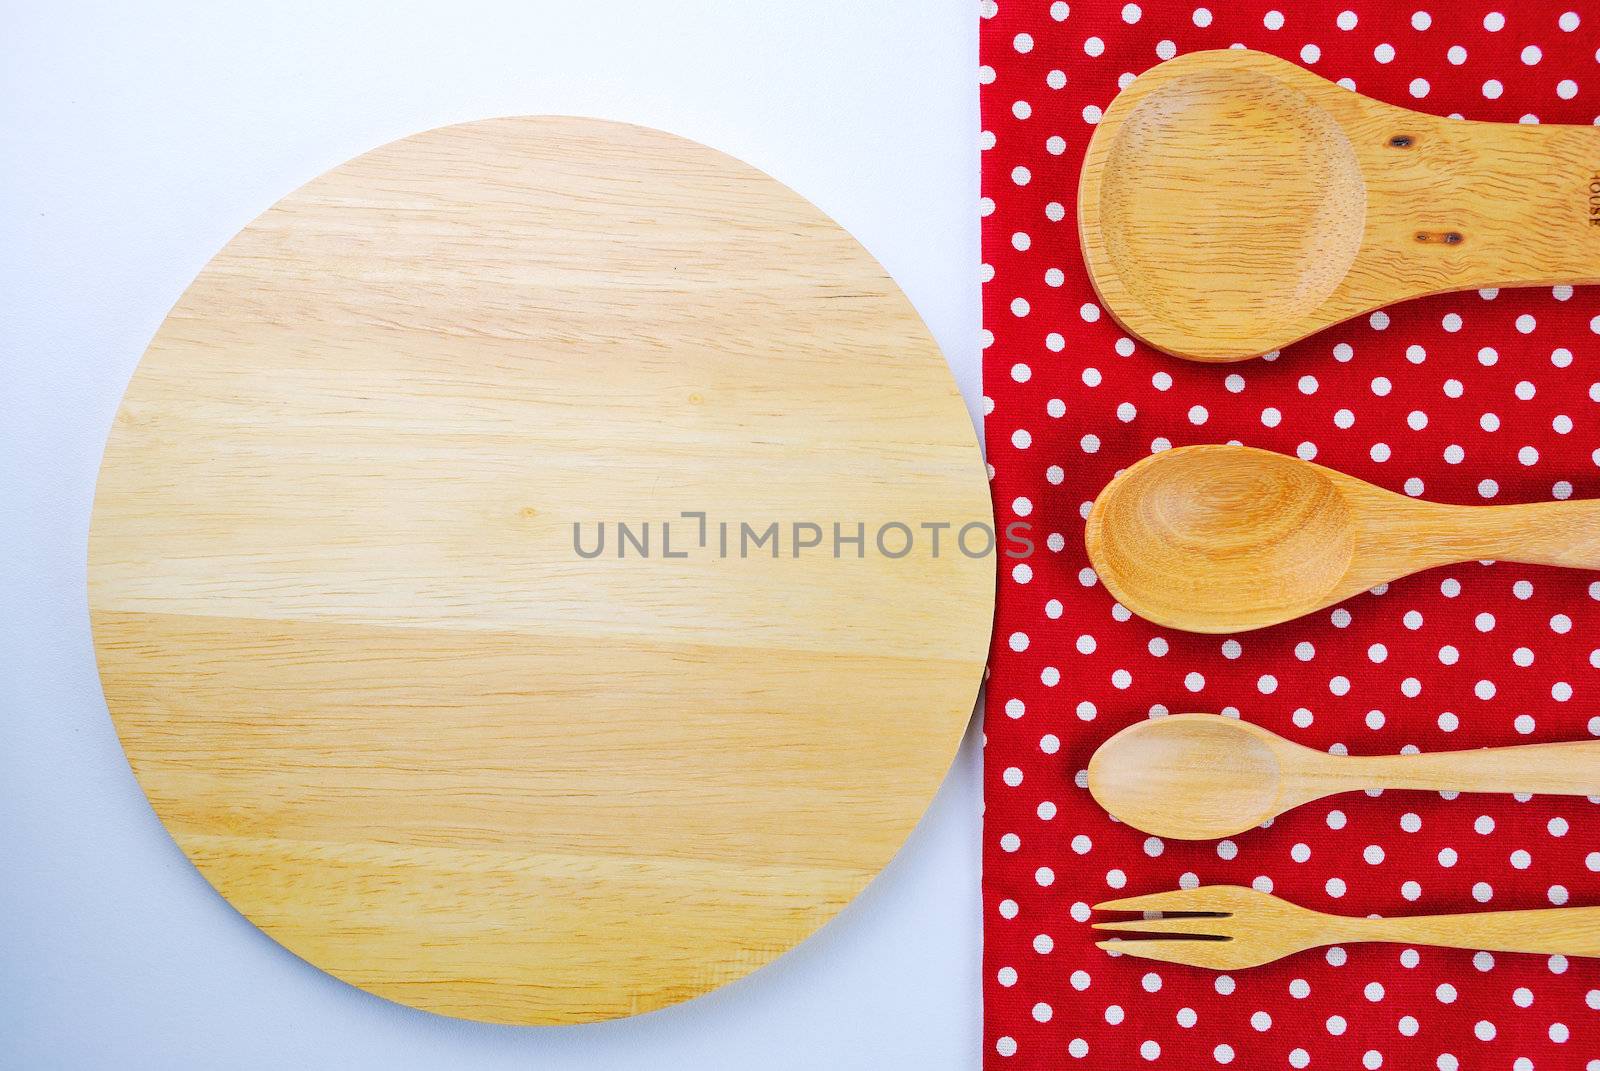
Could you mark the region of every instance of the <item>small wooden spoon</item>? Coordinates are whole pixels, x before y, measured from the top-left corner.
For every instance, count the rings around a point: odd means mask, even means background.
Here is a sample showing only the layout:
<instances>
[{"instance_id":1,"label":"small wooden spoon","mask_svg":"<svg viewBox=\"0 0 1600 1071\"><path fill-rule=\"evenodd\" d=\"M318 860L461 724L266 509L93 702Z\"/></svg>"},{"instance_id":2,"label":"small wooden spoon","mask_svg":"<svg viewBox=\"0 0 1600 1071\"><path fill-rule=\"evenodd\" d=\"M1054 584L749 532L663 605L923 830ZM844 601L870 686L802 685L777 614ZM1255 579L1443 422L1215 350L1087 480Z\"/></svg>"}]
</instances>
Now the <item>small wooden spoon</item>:
<instances>
[{"instance_id":1,"label":"small wooden spoon","mask_svg":"<svg viewBox=\"0 0 1600 1071\"><path fill-rule=\"evenodd\" d=\"M1078 209L1081 242L1091 278L1104 306L1130 333L1173 355L1201 361L1236 361L1267 352L1363 312L1421 295L1468 288L1600 282L1600 132L1592 127L1468 122L1419 113L1361 96L1276 57L1246 49L1188 53L1145 72L1111 103L1091 139L1081 173Z\"/></svg>"},{"instance_id":2,"label":"small wooden spoon","mask_svg":"<svg viewBox=\"0 0 1600 1071\"><path fill-rule=\"evenodd\" d=\"M1088 787L1095 800L1114 817L1138 829L1162 837L1187 840L1214 839L1239 834L1304 803L1335 793L1379 788L1586 795L1600 794L1600 741L1593 740L1417 754L1358 757L1334 755L1293 743L1264 729L1236 719L1207 714L1183 714L1141 721L1118 732L1097 749L1088 766Z\"/></svg>"},{"instance_id":3,"label":"small wooden spoon","mask_svg":"<svg viewBox=\"0 0 1600 1071\"><path fill-rule=\"evenodd\" d=\"M1331 605L1377 585L1427 568L1464 561L1493 559L1600 570L1600 500L1557 501L1505 506L1453 506L1406 497L1325 467L1268 451L1227 444L1176 448L1141 459L1102 489L1088 517L1085 536L1088 554L1104 585L1124 607L1160 625L1201 633L1230 633L1274 625Z\"/></svg>"}]
</instances>

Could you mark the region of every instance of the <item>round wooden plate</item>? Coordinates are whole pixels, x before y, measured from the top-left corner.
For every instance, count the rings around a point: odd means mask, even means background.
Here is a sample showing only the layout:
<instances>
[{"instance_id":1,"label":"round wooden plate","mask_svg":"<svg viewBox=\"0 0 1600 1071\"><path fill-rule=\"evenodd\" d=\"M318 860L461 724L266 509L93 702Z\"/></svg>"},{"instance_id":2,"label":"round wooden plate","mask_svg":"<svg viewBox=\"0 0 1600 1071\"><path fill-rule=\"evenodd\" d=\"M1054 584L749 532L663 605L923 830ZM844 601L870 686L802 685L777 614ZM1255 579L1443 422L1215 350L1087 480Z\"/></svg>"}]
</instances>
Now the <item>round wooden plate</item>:
<instances>
[{"instance_id":1,"label":"round wooden plate","mask_svg":"<svg viewBox=\"0 0 1600 1071\"><path fill-rule=\"evenodd\" d=\"M727 156L661 132L581 118L510 118L443 128L387 145L310 182L251 223L203 270L161 327L125 395L101 470L90 543L90 604L104 692L127 754L158 815L202 874L243 914L303 959L380 996L446 1014L507 1023L575 1022L639 1013L704 993L769 961L831 918L893 855L932 797L956 750L982 674L992 607L994 558L962 552L991 508L973 427L938 350L905 297L849 234L785 187Z\"/></svg>"}]
</instances>

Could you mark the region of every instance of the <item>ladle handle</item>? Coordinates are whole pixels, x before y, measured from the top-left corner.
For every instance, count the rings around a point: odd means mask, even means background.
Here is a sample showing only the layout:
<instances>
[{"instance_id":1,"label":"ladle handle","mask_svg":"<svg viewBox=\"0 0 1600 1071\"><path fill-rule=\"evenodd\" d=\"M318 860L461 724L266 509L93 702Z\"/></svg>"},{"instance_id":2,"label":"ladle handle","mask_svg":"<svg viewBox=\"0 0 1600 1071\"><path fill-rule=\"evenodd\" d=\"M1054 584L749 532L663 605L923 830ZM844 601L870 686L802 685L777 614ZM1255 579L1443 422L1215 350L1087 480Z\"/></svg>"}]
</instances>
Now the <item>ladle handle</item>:
<instances>
[{"instance_id":1,"label":"ladle handle","mask_svg":"<svg viewBox=\"0 0 1600 1071\"><path fill-rule=\"evenodd\" d=\"M1412 241L1431 250L1442 240L1442 258L1421 258L1452 277L1445 286L1582 284L1600 282L1600 129L1594 126L1448 122L1417 138L1416 144L1404 150L1427 178L1408 184L1408 219L1416 224Z\"/></svg>"},{"instance_id":2,"label":"ladle handle","mask_svg":"<svg viewBox=\"0 0 1600 1071\"><path fill-rule=\"evenodd\" d=\"M1600 571L1600 498L1489 507L1450 507L1430 525L1429 537L1448 549L1448 556L1454 560L1491 559Z\"/></svg>"},{"instance_id":3,"label":"ladle handle","mask_svg":"<svg viewBox=\"0 0 1600 1071\"><path fill-rule=\"evenodd\" d=\"M1600 795L1600 739L1416 754L1333 759L1326 768L1342 790L1385 788L1444 791L1587 795Z\"/></svg>"},{"instance_id":4,"label":"ladle handle","mask_svg":"<svg viewBox=\"0 0 1600 1071\"><path fill-rule=\"evenodd\" d=\"M1352 934L1346 939L1407 943L1476 950L1532 953L1552 955L1600 956L1600 907L1589 906L1362 919L1350 919Z\"/></svg>"}]
</instances>

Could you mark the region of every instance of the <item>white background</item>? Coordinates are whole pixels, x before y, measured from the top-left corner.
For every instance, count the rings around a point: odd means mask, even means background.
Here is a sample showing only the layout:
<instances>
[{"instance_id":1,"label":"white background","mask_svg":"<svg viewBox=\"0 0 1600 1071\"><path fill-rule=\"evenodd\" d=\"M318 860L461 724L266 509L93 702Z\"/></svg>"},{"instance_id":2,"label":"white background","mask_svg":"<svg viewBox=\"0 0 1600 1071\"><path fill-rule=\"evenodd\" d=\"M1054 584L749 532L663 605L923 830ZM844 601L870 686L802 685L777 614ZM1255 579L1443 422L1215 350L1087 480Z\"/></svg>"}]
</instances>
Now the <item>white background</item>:
<instances>
[{"instance_id":1,"label":"white background","mask_svg":"<svg viewBox=\"0 0 1600 1071\"><path fill-rule=\"evenodd\" d=\"M972 734L944 788L905 849L860 899L810 941L753 976L691 1003L630 1020L571 1028L507 1028L450 1020L383 1002L305 965L254 929L215 895L166 836L135 783L116 741L96 679L85 605L85 546L95 471L122 390L163 315L212 254L256 214L309 178L369 148L430 127L507 113L582 113L655 126L707 143L768 170L852 230L913 299L949 358L971 406L978 396L977 11L971 0L574 0L492 3L81 3L0 1L0 1068L762 1068L938 1069L976 1066L980 1048L979 784Z\"/></svg>"}]
</instances>

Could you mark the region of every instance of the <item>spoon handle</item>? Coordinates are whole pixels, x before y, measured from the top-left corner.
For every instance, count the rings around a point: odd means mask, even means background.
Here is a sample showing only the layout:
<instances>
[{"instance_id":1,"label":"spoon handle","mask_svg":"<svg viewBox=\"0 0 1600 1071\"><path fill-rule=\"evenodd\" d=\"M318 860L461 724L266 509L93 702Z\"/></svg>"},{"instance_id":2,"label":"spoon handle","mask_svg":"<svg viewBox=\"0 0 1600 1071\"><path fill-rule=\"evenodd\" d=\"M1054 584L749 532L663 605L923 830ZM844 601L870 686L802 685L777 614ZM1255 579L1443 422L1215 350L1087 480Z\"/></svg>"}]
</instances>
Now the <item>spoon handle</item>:
<instances>
[{"instance_id":1,"label":"spoon handle","mask_svg":"<svg viewBox=\"0 0 1600 1071\"><path fill-rule=\"evenodd\" d=\"M1531 564L1595 570L1600 570L1600 498L1485 507L1447 507L1429 526L1427 538L1442 553L1434 556L1448 560L1495 559Z\"/></svg>"},{"instance_id":2,"label":"spoon handle","mask_svg":"<svg viewBox=\"0 0 1600 1071\"><path fill-rule=\"evenodd\" d=\"M1419 132L1413 145L1398 151L1397 171L1404 175L1415 231L1408 236L1416 250L1437 252L1435 267L1454 277L1445 289L1486 285L1544 285L1600 282L1600 129L1584 126L1460 122L1441 120L1430 132Z\"/></svg>"},{"instance_id":3,"label":"spoon handle","mask_svg":"<svg viewBox=\"0 0 1600 1071\"><path fill-rule=\"evenodd\" d=\"M1587 956L1600 956L1600 907L1564 907L1554 908L1378 918L1351 919L1351 940L1388 941L1477 950Z\"/></svg>"},{"instance_id":4,"label":"spoon handle","mask_svg":"<svg viewBox=\"0 0 1600 1071\"><path fill-rule=\"evenodd\" d=\"M1442 791L1525 793L1569 795L1600 795L1600 739L1416 754L1338 758L1325 765L1342 790L1377 787Z\"/></svg>"}]
</instances>

